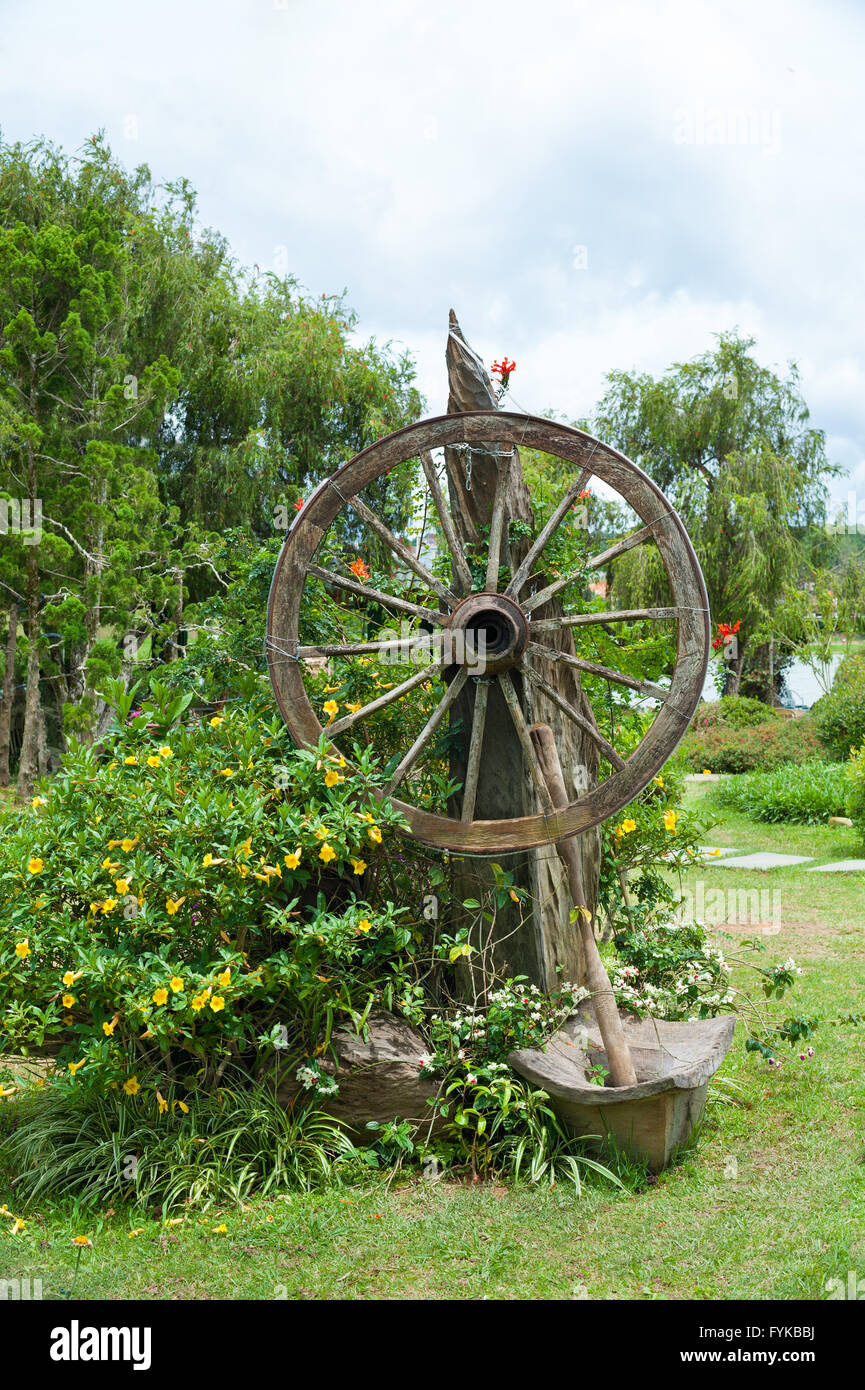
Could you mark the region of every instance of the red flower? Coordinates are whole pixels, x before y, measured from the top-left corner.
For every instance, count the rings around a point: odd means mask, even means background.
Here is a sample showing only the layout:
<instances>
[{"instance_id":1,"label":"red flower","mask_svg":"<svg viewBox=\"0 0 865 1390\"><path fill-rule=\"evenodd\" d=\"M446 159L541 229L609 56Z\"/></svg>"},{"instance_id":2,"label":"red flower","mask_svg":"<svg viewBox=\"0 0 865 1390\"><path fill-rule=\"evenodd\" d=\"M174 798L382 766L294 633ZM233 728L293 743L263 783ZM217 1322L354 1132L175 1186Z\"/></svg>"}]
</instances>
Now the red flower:
<instances>
[{"instance_id":1,"label":"red flower","mask_svg":"<svg viewBox=\"0 0 865 1390\"><path fill-rule=\"evenodd\" d=\"M369 577L370 572L369 567L360 557L356 558L349 567L352 573L356 575L362 582L366 582Z\"/></svg>"},{"instance_id":2,"label":"red flower","mask_svg":"<svg viewBox=\"0 0 865 1390\"><path fill-rule=\"evenodd\" d=\"M304 499L300 498L294 505L294 509L299 512L302 508L304 504Z\"/></svg>"},{"instance_id":3,"label":"red flower","mask_svg":"<svg viewBox=\"0 0 865 1390\"><path fill-rule=\"evenodd\" d=\"M515 361L510 361L505 354L500 364L497 360L492 364L491 373L500 376L502 386L506 386L510 375L515 370L516 366Z\"/></svg>"}]
</instances>

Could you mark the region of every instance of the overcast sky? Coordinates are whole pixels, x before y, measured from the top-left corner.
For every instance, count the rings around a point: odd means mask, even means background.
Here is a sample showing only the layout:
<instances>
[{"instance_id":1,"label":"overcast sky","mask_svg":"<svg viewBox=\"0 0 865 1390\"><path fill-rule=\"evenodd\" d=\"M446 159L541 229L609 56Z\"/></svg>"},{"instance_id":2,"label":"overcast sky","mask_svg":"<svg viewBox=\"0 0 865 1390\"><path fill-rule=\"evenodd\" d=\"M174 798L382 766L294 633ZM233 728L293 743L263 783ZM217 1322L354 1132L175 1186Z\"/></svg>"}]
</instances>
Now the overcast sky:
<instances>
[{"instance_id":1,"label":"overcast sky","mask_svg":"<svg viewBox=\"0 0 865 1390\"><path fill-rule=\"evenodd\" d=\"M444 344L450 306L487 363L507 352L518 364L511 391L521 407L575 417L590 411L611 368L656 371L711 347L713 333L737 327L758 339L758 357L770 364L797 360L814 423L827 431L830 456L851 471L832 488L837 500L856 488L865 522L865 250L865 123L862 118L865 5L854 0L714 0L533 0L437 0L150 0L140 5L108 0L0 0L0 128L7 141L43 133L72 151L101 126L124 163L148 162L158 179L187 175L199 192L201 221L222 230L243 263L287 268L313 293L347 290L363 332L410 348L432 414L445 407Z\"/></svg>"}]
</instances>

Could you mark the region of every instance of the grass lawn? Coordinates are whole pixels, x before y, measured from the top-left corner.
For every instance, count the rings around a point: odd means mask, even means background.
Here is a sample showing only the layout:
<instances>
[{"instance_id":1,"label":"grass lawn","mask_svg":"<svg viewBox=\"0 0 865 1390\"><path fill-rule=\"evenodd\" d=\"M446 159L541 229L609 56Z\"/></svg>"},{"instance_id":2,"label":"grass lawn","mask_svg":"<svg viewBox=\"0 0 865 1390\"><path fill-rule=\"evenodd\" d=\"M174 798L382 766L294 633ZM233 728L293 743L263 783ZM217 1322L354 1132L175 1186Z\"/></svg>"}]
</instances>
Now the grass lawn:
<instances>
[{"instance_id":1,"label":"grass lawn","mask_svg":"<svg viewBox=\"0 0 865 1390\"><path fill-rule=\"evenodd\" d=\"M377 1176L361 1187L249 1203L248 1208L192 1213L176 1226L135 1211L80 1212L73 1203L42 1204L24 1213L26 1230L12 1237L8 1221L0 1231L0 1277L41 1277L43 1299L65 1297L75 1268L71 1237L88 1234L94 1246L84 1252L74 1289L75 1298L254 1299L474 1298L529 1299L821 1299L828 1279L865 1276L865 1212L863 1031L820 1028L809 1062L792 1055L778 1071L744 1052L740 1025L736 1042L715 1082L698 1146L671 1169L626 1196L591 1178L580 1197L569 1187L537 1189L415 1179L407 1184ZM792 954L804 970L799 986L782 1011L831 1015L863 1009L865 962L865 895L862 875L808 874L802 868L762 873L711 867L692 870L689 885L724 889L768 888L779 893L781 925L730 922L732 938L762 935L767 965ZM728 812L706 837L711 844L806 854L818 861L862 855L852 830L758 825ZM0 1172L0 1200L16 1210L8 1174ZM705 797L710 789L696 785L689 795Z\"/></svg>"}]
</instances>

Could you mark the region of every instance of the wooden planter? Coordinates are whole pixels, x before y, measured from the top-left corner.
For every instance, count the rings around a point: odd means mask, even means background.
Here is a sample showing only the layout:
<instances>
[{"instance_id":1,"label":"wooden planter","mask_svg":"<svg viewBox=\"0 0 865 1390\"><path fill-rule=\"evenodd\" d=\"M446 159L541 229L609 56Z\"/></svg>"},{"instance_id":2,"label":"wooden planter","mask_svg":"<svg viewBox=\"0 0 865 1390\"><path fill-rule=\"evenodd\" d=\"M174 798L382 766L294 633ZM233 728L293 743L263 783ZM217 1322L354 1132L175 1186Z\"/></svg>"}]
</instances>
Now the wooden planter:
<instances>
[{"instance_id":1,"label":"wooden planter","mask_svg":"<svg viewBox=\"0 0 865 1390\"><path fill-rule=\"evenodd\" d=\"M619 1013L638 1079L638 1085L616 1088L593 1084L586 1075L589 1067L607 1064L592 1005L588 1000L543 1049L524 1049L510 1053L509 1064L527 1080L548 1092L554 1112L575 1135L606 1136L621 1148L647 1161L654 1171L665 1168L691 1134L702 1114L709 1080L718 1068L732 1043L735 1021L731 1015L689 1022L665 1022Z\"/></svg>"}]
</instances>

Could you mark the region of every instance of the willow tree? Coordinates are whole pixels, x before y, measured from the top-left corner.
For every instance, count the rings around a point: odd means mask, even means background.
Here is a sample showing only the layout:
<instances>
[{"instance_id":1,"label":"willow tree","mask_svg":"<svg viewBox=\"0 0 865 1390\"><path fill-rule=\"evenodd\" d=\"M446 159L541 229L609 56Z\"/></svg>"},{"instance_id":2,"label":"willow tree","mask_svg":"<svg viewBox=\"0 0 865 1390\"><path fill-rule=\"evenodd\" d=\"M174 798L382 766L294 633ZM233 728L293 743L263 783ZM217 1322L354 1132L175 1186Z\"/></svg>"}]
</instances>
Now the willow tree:
<instances>
[{"instance_id":1,"label":"willow tree","mask_svg":"<svg viewBox=\"0 0 865 1390\"><path fill-rule=\"evenodd\" d=\"M660 377L616 371L607 376L607 388L594 416L595 431L638 463L668 495L689 531L703 569L715 621L739 625L734 655L726 667L726 693L737 693L744 674L753 668L765 693L760 650L781 596L792 586L802 583L813 562L825 552L826 479L840 470L827 461L824 434L812 426L794 364L784 377L759 364L751 352L755 340L734 333L719 335L715 348L687 363L676 363ZM617 596L624 604L654 601L663 590L663 577L651 551L646 549L621 558L613 578Z\"/></svg>"}]
</instances>

